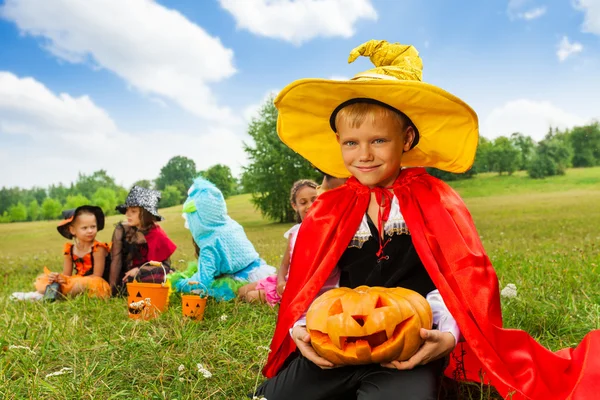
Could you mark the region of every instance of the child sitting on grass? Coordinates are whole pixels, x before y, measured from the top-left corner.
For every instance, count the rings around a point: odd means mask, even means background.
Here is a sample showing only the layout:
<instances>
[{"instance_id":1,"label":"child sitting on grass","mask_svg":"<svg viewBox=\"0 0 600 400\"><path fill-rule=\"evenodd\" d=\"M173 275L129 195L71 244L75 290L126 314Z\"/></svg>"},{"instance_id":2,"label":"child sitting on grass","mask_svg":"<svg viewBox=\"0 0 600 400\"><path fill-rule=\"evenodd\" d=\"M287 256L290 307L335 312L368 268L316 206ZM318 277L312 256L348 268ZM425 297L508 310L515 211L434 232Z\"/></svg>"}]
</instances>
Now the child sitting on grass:
<instances>
[{"instance_id":1,"label":"child sitting on grass","mask_svg":"<svg viewBox=\"0 0 600 400\"><path fill-rule=\"evenodd\" d=\"M247 237L243 227L231 218L227 212L227 206L221 191L212 183L202 178L196 178L188 191L188 197L183 206L185 225L190 231L199 251L197 263L186 271L173 273L168 277L173 291L184 293L190 293L194 291L201 291L220 301L227 301L235 298L238 288L247 283L257 281L268 276L276 271L274 267L267 265L259 256L254 247Z\"/></svg>"},{"instance_id":2,"label":"child sitting on grass","mask_svg":"<svg viewBox=\"0 0 600 400\"><path fill-rule=\"evenodd\" d=\"M288 244L282 260L282 262L277 274L269 276L256 282L248 284L240 288L238 292L238 297L247 302L254 302L267 303L273 307L280 302L288 278L289 268L297 233L303 220L317 196L317 185L313 180L297 180L292 187L290 197L290 203L296 214L296 219L298 223L289 229L283 236L288 240Z\"/></svg>"},{"instance_id":3,"label":"child sitting on grass","mask_svg":"<svg viewBox=\"0 0 600 400\"><path fill-rule=\"evenodd\" d=\"M35 286L38 293L43 294L49 285L57 281L60 286L60 294L74 296L85 292L91 297L105 298L110 296L110 288L104 278L107 266L105 264L109 249L109 245L95 240L97 232L104 228L104 214L100 207L85 205L72 210L66 211L62 214L66 217L57 227L58 232L64 237L72 241L65 244L63 252L64 260L62 273L51 272L45 267L45 274L40 276L36 279Z\"/></svg>"},{"instance_id":4,"label":"child sitting on grass","mask_svg":"<svg viewBox=\"0 0 600 400\"><path fill-rule=\"evenodd\" d=\"M126 283L135 280L150 283L159 283L164 281L166 273L170 273L170 258L176 249L176 246L156 222L163 220L157 208L161 192L137 186L134 186L128 195L125 204L117 206L116 210L126 215L127 220L116 225L112 238L111 263L109 281L114 295L124 295L126 291ZM165 269L158 267L147 269L140 271L140 267L150 261L161 262Z\"/></svg>"}]
</instances>

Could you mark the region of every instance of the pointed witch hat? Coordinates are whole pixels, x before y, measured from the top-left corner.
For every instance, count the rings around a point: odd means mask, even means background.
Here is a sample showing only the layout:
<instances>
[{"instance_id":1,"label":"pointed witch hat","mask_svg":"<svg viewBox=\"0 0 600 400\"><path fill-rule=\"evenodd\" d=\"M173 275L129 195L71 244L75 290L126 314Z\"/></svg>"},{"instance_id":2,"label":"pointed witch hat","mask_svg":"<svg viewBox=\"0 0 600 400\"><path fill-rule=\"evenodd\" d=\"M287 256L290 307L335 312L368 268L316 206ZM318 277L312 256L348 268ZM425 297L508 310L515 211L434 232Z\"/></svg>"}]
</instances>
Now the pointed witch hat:
<instances>
[{"instance_id":1,"label":"pointed witch hat","mask_svg":"<svg viewBox=\"0 0 600 400\"><path fill-rule=\"evenodd\" d=\"M346 177L350 175L343 162L340 148L335 135L335 116L340 109L349 104L359 102L370 102L400 111L410 119L418 134L414 147L403 155L402 166L427 166L458 173L467 171L473 164L478 142L478 121L476 113L464 102L455 96L435 86L422 81L422 62L416 49L410 45L393 44L383 40L372 40L352 49L348 62L352 62L360 56L369 56L375 68L358 74L350 80L301 79L293 82L283 89L274 101L278 111L277 133L283 142L323 172L336 177Z\"/></svg>"}]
</instances>

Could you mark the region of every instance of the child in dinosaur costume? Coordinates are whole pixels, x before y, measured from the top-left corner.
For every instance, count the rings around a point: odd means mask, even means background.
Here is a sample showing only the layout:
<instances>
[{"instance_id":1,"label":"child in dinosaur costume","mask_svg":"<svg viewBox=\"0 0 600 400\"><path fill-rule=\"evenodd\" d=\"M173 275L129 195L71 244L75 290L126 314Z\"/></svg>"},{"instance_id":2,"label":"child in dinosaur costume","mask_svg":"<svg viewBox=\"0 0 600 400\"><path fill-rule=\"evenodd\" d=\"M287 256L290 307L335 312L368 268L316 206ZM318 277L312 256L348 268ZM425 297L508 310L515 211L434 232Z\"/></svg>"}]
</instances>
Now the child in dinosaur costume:
<instances>
[{"instance_id":1,"label":"child in dinosaur costume","mask_svg":"<svg viewBox=\"0 0 600 400\"><path fill-rule=\"evenodd\" d=\"M186 221L185 225L191 232L195 243L199 249L198 261L196 265L183 272L171 274L169 280L174 291L185 293L200 290L217 299L226 301L234 298L238 288L244 284L257 281L276 272L275 268L266 264L260 257L247 237L242 226L228 216L226 204L220 190L212 183L202 178L197 178L188 191L188 197L183 207L183 216Z\"/></svg>"}]
</instances>

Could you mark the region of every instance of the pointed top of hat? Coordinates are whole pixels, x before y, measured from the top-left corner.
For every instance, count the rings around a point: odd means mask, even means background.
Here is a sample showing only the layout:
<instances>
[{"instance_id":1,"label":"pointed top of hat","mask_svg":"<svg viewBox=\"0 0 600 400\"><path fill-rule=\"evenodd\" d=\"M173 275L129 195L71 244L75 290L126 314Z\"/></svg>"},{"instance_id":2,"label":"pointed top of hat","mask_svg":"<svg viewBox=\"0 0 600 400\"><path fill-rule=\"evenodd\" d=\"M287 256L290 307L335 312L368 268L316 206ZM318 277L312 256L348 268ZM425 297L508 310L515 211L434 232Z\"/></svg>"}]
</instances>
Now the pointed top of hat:
<instances>
[{"instance_id":1,"label":"pointed top of hat","mask_svg":"<svg viewBox=\"0 0 600 400\"><path fill-rule=\"evenodd\" d=\"M371 40L360 45L352 50L349 57L348 62L351 63L361 56L369 57L375 68L359 73L352 80L371 79L389 79L422 81L422 74L423 64L418 52L414 46L395 43L390 43L384 40Z\"/></svg>"}]
</instances>

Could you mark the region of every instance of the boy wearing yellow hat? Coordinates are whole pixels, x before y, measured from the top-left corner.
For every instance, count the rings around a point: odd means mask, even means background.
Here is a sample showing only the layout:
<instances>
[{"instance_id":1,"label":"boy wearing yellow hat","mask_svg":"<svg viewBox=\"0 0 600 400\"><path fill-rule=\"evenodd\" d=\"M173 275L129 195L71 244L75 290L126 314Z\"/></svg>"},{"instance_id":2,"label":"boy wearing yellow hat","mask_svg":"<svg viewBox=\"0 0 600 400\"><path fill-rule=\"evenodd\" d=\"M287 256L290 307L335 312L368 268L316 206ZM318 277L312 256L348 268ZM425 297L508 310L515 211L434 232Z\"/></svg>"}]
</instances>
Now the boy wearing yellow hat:
<instances>
[{"instance_id":1,"label":"boy wearing yellow hat","mask_svg":"<svg viewBox=\"0 0 600 400\"><path fill-rule=\"evenodd\" d=\"M591 332L578 348L553 353L539 345L525 331L503 330L497 277L483 248L469 213L459 196L448 186L419 167L429 166L452 172L464 172L470 168L474 160L478 139L478 118L469 106L448 92L421 81L422 62L415 47L372 40L351 51L350 63L360 55L369 56L376 68L360 74L350 81L303 79L288 85L274 101L278 109L278 133L282 141L325 173L339 177L350 177L344 185L321 195L313 205L298 234L290 275L281 304L268 362L263 371L269 379L255 393L270 400L303 398L318 399L349 398L372 399L435 399L440 377L448 355L453 352L445 374L458 379L479 380L482 372L503 396L513 392L513 398L576 399L590 398L597 389L591 381L600 371L600 362L586 356L600 350L600 335L598 331ZM419 331L425 343L408 361L392 361L382 365L336 366L315 353L305 326L304 315L314 298L331 286L330 277L338 275L339 286L356 287L360 285L409 288L426 297L432 307L435 329Z\"/></svg>"}]
</instances>

